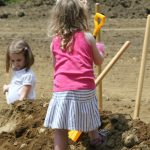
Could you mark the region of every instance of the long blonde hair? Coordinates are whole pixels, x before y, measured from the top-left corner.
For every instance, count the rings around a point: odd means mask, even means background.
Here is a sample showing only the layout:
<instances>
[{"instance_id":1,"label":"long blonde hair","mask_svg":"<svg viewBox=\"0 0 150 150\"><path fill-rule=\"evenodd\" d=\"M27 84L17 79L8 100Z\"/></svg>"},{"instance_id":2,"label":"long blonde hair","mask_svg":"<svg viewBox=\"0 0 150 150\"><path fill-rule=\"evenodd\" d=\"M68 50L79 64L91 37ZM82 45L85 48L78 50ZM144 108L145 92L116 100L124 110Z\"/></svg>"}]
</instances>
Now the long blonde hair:
<instances>
[{"instance_id":1,"label":"long blonde hair","mask_svg":"<svg viewBox=\"0 0 150 150\"><path fill-rule=\"evenodd\" d=\"M51 16L49 28L49 33L53 35L59 35L61 38L61 48L63 49L67 49L69 46L72 40L72 36L75 31L86 31L88 30L87 15L87 11L83 3L79 0L59 0L53 8L51 12Z\"/></svg>"},{"instance_id":2,"label":"long blonde hair","mask_svg":"<svg viewBox=\"0 0 150 150\"><path fill-rule=\"evenodd\" d=\"M34 57L30 47L27 42L23 39L22 38L18 38L13 41L12 42L9 46L6 53L6 71L8 74L9 70L10 66L11 68L10 58L10 54L14 53L17 54L23 53L25 58L25 65L26 71L33 65L34 61Z\"/></svg>"}]
</instances>

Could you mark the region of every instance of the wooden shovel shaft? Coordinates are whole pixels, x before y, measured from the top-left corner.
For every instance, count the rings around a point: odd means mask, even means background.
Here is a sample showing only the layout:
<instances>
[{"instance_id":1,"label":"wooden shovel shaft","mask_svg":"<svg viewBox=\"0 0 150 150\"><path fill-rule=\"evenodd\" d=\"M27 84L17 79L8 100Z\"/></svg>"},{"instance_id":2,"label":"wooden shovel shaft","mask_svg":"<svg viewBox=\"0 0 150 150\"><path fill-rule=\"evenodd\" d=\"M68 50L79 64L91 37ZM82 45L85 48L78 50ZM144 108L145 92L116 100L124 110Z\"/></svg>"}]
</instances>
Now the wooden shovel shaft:
<instances>
[{"instance_id":1,"label":"wooden shovel shaft","mask_svg":"<svg viewBox=\"0 0 150 150\"><path fill-rule=\"evenodd\" d=\"M120 57L123 53L128 47L130 45L130 41L126 41L119 51L118 52L112 59L109 63L103 70L100 74L95 81L96 87L99 83L109 71Z\"/></svg>"},{"instance_id":2,"label":"wooden shovel shaft","mask_svg":"<svg viewBox=\"0 0 150 150\"><path fill-rule=\"evenodd\" d=\"M150 36L150 15L148 15L147 20L145 32L145 34L143 46L143 51L142 53L141 64L139 77L137 91L135 106L134 114L133 119L137 119L139 118L140 104L142 93L144 79L145 69L146 63L146 59L148 47Z\"/></svg>"}]
</instances>

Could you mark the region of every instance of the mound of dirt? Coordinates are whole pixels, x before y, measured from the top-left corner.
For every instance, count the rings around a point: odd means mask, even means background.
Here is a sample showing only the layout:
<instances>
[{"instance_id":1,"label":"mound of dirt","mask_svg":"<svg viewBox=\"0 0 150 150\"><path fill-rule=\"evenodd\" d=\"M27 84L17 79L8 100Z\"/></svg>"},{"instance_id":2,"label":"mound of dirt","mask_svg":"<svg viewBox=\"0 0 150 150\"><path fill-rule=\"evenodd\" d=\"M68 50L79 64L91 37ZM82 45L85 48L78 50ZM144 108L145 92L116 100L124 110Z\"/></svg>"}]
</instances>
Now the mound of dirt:
<instances>
[{"instance_id":1,"label":"mound of dirt","mask_svg":"<svg viewBox=\"0 0 150 150\"><path fill-rule=\"evenodd\" d=\"M89 7L90 13L95 13L94 7L95 9L95 3L100 3L101 7L101 13L102 13L108 17L111 18L143 18L147 17L148 14L150 14L150 1L144 0L114 0L116 1L108 0L88 0ZM55 0L37 0L29 1L31 0L28 0L24 1L24 4L30 6L34 6L49 5L53 5L55 2Z\"/></svg>"},{"instance_id":2,"label":"mound of dirt","mask_svg":"<svg viewBox=\"0 0 150 150\"><path fill-rule=\"evenodd\" d=\"M147 17L148 14L150 14L150 1L144 0L114 0L116 1L108 0L95 0L95 1L100 3L101 5L101 7L102 13L106 15L107 17L112 18L142 18Z\"/></svg>"},{"instance_id":3,"label":"mound of dirt","mask_svg":"<svg viewBox=\"0 0 150 150\"><path fill-rule=\"evenodd\" d=\"M46 99L35 100L34 103L27 101L18 102L6 109L0 110L0 149L5 150L16 150L20 149L25 150L53 150L53 130L44 128L43 125L47 108ZM40 98L43 93L45 94L45 86L48 82L47 78L49 78L49 72L42 74L41 69L43 70L43 66L46 66L45 59L49 53L49 43L43 37L45 38L45 33L42 29L46 28L44 17L47 21L48 13L55 0L27 0L23 3L14 7L13 5L9 6L0 6L0 19L4 19L8 18L8 20L1 21L2 25L1 38L2 46L7 45L9 40L20 34L28 38L35 47L36 60L42 64L35 67L39 76L39 90L38 92ZM101 112L102 128L109 130L108 140L104 148L99 147L95 149L114 150L150 150L150 124L147 124L139 120L133 120L129 115L107 112ZM90 10L90 14L94 13L94 6L95 2L99 2L101 5L101 11L108 17L113 18L145 18L150 12L150 1L146 0L114 0L116 1L108 0L88 0ZM131 48L128 58L132 57L134 52L134 57L127 62L125 57L125 63L130 65L124 68L129 70L130 73L133 61L138 67L138 61L136 61L136 55L138 59L137 50L143 38L143 31L136 30L126 33L123 31L115 31L108 33L105 29L104 34L107 36L103 36L104 40L109 41L107 46L111 49L116 49L115 45L122 42L125 38L136 39L133 43L134 47ZM85 132L76 143L69 141L69 146L71 150L96 150L89 145L89 138ZM115 83L121 82L122 77L118 67L115 72L108 82L109 82L115 78L118 78ZM133 101L131 105L123 104L118 112L126 108L126 112L131 113L127 107L132 108ZM116 28L121 27L125 24L117 24L121 21L117 21L109 24ZM112 106L116 108L115 101L119 101L121 106L121 99L111 99L111 96L108 103L111 105L111 100L113 101ZM138 19L136 23L134 23L133 27L137 27L139 25L143 26ZM1 59L3 64L4 50L1 46L2 51ZM130 28L133 25L128 22L126 23ZM129 80L129 74L124 74ZM124 59L122 59L122 66L124 66ZM112 89L111 83L107 86ZM120 77L116 76L118 70ZM120 85L117 87L121 88L124 83ZM110 58L111 56L113 51L110 51ZM137 74L134 74L134 79L135 77ZM130 99L126 102L129 103ZM47 46L43 46L44 43ZM144 106L149 104L146 103ZM50 86L48 85L48 90ZM126 92L124 98L127 94ZM24 18L17 18L22 17Z\"/></svg>"},{"instance_id":4,"label":"mound of dirt","mask_svg":"<svg viewBox=\"0 0 150 150\"><path fill-rule=\"evenodd\" d=\"M116 1L108 0L88 0L89 10L89 14L95 14L95 3L100 3L101 11L106 17L111 18L146 18L149 13L150 15L150 1L146 0L114 0ZM42 14L42 17L49 15L48 13L52 6L53 5L55 4L55 0L24 0L20 2L19 7L20 7L18 11L20 11L27 15L30 14L34 15L35 11L36 13L37 14ZM11 12L7 13L7 9L5 9L5 11L0 12L0 18L8 18L9 16L11 17L14 15L13 12ZM6 7L8 6L3 6L7 4L3 2L5 1L0 1L0 7L2 4L2 6ZM20 15L16 15L19 17L20 17ZM16 6L17 5L13 6L16 7ZM15 12L16 14L16 9ZM24 14L23 16L25 16ZM39 18L39 15L38 16Z\"/></svg>"},{"instance_id":5,"label":"mound of dirt","mask_svg":"<svg viewBox=\"0 0 150 150\"><path fill-rule=\"evenodd\" d=\"M29 150L48 150L53 149L53 130L44 128L43 125L44 120L48 104L44 102L46 100L36 100L35 102L23 101L17 102L8 109L1 110L0 115L3 118L0 127L0 141L1 149L6 150L11 149L16 150L20 149ZM106 145L101 149L108 150L133 150L142 149L146 150L150 149L150 124L146 124L139 120L133 120L129 115L123 114L113 114L110 112L102 112L101 116L102 122L102 128L109 130L108 139ZM83 133L78 142L75 143L69 140L69 146L71 150L79 150L83 149L92 150L96 149L89 145L89 139L86 133ZM100 149L100 147L95 148Z\"/></svg>"},{"instance_id":6,"label":"mound of dirt","mask_svg":"<svg viewBox=\"0 0 150 150\"><path fill-rule=\"evenodd\" d=\"M29 6L38 6L36 7L43 5L54 5L55 1L56 0L31 0L33 1L29 0L25 0L21 3Z\"/></svg>"}]
</instances>

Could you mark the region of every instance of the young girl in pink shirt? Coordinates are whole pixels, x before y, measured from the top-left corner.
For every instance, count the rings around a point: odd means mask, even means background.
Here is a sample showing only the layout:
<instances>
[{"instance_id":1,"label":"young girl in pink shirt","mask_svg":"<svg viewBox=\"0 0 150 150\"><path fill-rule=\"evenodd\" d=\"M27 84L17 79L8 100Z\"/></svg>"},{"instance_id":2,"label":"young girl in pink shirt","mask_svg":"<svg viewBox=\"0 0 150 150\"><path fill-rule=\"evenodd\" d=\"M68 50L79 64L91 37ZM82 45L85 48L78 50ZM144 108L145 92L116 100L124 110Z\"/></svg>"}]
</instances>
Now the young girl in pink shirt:
<instances>
[{"instance_id":1,"label":"young girl in pink shirt","mask_svg":"<svg viewBox=\"0 0 150 150\"><path fill-rule=\"evenodd\" d=\"M92 34L88 32L87 15L86 8L84 4L79 0L59 0L53 8L51 14L51 19L50 30L53 36L50 48L53 59L54 67L54 72L53 95L50 101L45 120L44 126L50 128L55 129L54 136L54 150L67 150L68 134L68 130L77 130L83 132L88 132L89 134L91 144L99 145L103 142L103 136L99 134L98 129L101 125L100 117L98 109L96 93L96 86L94 80L95 79L94 75L93 64L100 65L103 61L103 57L98 51L96 47L96 42Z\"/></svg>"}]
</instances>

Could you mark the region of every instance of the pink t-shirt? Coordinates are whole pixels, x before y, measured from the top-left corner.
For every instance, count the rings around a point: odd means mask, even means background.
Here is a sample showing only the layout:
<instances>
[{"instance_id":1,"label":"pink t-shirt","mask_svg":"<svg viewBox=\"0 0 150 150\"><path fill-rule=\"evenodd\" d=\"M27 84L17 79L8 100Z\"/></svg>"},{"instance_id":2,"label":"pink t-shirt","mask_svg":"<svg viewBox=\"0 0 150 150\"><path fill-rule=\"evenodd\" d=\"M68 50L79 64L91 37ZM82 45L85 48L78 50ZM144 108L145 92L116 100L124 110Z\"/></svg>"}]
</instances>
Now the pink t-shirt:
<instances>
[{"instance_id":1,"label":"pink t-shirt","mask_svg":"<svg viewBox=\"0 0 150 150\"><path fill-rule=\"evenodd\" d=\"M84 32L76 32L75 34L74 32L73 38L72 51L70 52L61 50L60 45L61 41L59 36L53 38L52 43L52 51L56 61L54 69L54 86L53 91L57 92L73 90L90 90L95 89L94 75L93 66L93 55L91 47L88 43L86 39L85 40Z\"/></svg>"}]
</instances>

